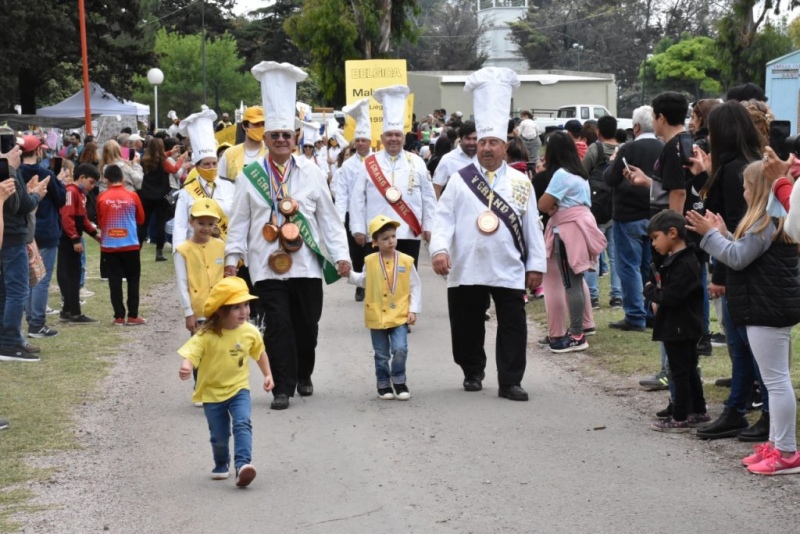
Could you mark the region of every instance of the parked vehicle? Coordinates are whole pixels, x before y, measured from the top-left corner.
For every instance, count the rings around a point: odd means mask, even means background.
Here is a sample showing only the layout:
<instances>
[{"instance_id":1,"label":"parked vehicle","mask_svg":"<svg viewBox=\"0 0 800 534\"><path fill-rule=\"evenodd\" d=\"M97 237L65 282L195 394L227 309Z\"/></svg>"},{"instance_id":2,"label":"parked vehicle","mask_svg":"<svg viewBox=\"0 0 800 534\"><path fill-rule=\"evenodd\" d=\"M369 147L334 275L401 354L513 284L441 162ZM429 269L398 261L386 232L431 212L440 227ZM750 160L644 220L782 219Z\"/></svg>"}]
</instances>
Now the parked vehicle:
<instances>
[{"instance_id":1,"label":"parked vehicle","mask_svg":"<svg viewBox=\"0 0 800 534\"><path fill-rule=\"evenodd\" d=\"M545 134L555 129L562 128L568 120L575 119L583 123L589 120L596 120L604 116L611 115L607 108L601 105L583 104L563 106L555 110L539 110L533 109L534 116L539 130ZM632 131L632 120L617 117L618 128Z\"/></svg>"}]
</instances>

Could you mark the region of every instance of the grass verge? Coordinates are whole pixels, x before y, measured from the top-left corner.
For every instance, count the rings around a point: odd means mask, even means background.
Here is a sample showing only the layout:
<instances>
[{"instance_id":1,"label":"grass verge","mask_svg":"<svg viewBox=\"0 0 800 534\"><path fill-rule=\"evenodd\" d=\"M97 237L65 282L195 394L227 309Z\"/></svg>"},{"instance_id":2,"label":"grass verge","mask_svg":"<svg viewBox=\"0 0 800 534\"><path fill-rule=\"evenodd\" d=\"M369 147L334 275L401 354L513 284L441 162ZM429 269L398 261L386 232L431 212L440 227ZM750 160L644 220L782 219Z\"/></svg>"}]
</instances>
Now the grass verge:
<instances>
[{"instance_id":1,"label":"grass verge","mask_svg":"<svg viewBox=\"0 0 800 534\"><path fill-rule=\"evenodd\" d=\"M610 277L606 276L600 279L600 296L601 309L593 311L598 334L588 339L590 347L580 357L588 369L601 369L614 376L639 379L651 376L660 370L660 350L657 342L652 341L652 330L648 329L643 333L621 331L609 328L609 323L625 318L622 309L613 309L608 306L610 289ZM717 406L727 399L730 389L713 386L717 378L730 377L731 367L727 349L714 347L712 357L700 357L700 365L706 400L713 416L722 410ZM547 331L545 309L543 299L538 299L526 306L529 317L540 325L544 336ZM796 350L800 342L800 332L796 327L792 333L793 346L791 375L794 385L800 384L800 369L797 364L798 355ZM712 303L710 331L715 332L720 330L713 304ZM552 354L555 360L567 358L576 353L569 353L565 355ZM800 431L800 410L798 410L798 428Z\"/></svg>"},{"instance_id":2,"label":"grass verge","mask_svg":"<svg viewBox=\"0 0 800 534\"><path fill-rule=\"evenodd\" d=\"M48 316L48 323L60 332L53 338L30 340L42 348L41 361L33 363L0 362L0 416L10 419L11 427L0 434L0 532L10 532L20 527L10 519L17 512L38 509L29 503L33 493L24 487L27 482L47 479L52 470L35 467L33 459L55 452L79 448L80 444L75 429L74 413L77 406L95 400L99 393L99 383L108 373L123 344L134 336L144 334L153 324L129 329L112 326L113 315L106 282L99 278L99 245L87 238L87 288L97 293L81 308L85 314L100 321L95 324L77 326L59 323L57 314ZM141 298L144 303L146 295L174 273L171 261L155 263L155 245L145 245L142 255ZM49 303L51 308L60 309L61 303L54 272ZM148 317L148 307L142 307L141 316ZM27 334L27 324L23 319L23 335Z\"/></svg>"}]
</instances>

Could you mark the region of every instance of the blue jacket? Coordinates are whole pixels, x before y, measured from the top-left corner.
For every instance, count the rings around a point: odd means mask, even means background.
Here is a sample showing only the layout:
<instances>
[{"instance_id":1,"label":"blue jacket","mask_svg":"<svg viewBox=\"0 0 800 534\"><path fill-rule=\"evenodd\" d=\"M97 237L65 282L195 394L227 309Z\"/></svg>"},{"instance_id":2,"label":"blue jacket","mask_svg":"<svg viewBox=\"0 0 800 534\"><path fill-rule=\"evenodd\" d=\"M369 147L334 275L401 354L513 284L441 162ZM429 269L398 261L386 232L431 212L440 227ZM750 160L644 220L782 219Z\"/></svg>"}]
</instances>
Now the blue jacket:
<instances>
[{"instance_id":1,"label":"blue jacket","mask_svg":"<svg viewBox=\"0 0 800 534\"><path fill-rule=\"evenodd\" d=\"M40 200L36 213L35 241L40 248L50 248L57 247L62 231L59 210L66 203L66 187L51 171L36 164L22 164L18 171L26 184L32 177L38 175L40 181L49 176L50 180L47 187L47 194Z\"/></svg>"}]
</instances>

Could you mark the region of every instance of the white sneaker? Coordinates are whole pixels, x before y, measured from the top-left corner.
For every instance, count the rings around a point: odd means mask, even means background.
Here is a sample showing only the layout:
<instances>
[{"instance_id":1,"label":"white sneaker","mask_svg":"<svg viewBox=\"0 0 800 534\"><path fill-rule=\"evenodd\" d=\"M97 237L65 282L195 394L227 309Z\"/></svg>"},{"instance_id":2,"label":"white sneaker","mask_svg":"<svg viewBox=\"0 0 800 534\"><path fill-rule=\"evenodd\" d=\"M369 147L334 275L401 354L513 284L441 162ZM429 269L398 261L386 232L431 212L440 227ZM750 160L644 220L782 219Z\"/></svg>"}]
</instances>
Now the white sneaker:
<instances>
[{"instance_id":1,"label":"white sneaker","mask_svg":"<svg viewBox=\"0 0 800 534\"><path fill-rule=\"evenodd\" d=\"M52 315L59 314L60 312L60 310L56 310L51 308L48 306L47 305L46 311L46 315Z\"/></svg>"},{"instance_id":2,"label":"white sneaker","mask_svg":"<svg viewBox=\"0 0 800 534\"><path fill-rule=\"evenodd\" d=\"M91 297L95 295L95 292L93 292L89 290L85 287L84 287L80 289L80 293L79 294L80 298L87 298Z\"/></svg>"},{"instance_id":3,"label":"white sneaker","mask_svg":"<svg viewBox=\"0 0 800 534\"><path fill-rule=\"evenodd\" d=\"M241 468L237 470L236 481L236 487L245 487L249 485L256 476L256 471L254 467L250 464L244 464Z\"/></svg>"}]
</instances>

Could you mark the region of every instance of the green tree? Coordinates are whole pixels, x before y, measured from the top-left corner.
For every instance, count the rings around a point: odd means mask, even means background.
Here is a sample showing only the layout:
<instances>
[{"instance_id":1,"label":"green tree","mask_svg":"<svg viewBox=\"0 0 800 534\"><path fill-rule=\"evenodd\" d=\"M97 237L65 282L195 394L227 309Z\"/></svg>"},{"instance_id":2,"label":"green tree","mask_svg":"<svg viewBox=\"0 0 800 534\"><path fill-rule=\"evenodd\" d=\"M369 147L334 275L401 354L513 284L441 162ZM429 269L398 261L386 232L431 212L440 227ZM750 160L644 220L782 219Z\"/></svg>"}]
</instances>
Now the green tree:
<instances>
[{"instance_id":1,"label":"green tree","mask_svg":"<svg viewBox=\"0 0 800 534\"><path fill-rule=\"evenodd\" d=\"M236 21L237 25L233 33L237 41L238 49L249 67L267 59L282 62L286 61L301 67L308 67L308 61L291 40L284 29L284 22L291 16L301 10L302 0L276 0L273 4L250 12L247 18L243 17Z\"/></svg>"},{"instance_id":2,"label":"green tree","mask_svg":"<svg viewBox=\"0 0 800 534\"><path fill-rule=\"evenodd\" d=\"M284 26L286 32L301 52L310 58L310 69L316 73L321 90L328 103L344 101L344 62L351 59L371 59L391 56L391 48L406 39L414 39L415 35L409 18L417 9L417 0L304 0L302 10L288 19Z\"/></svg>"},{"instance_id":3,"label":"green tree","mask_svg":"<svg viewBox=\"0 0 800 534\"><path fill-rule=\"evenodd\" d=\"M235 4L235 0L140 0L145 26L149 34L154 35L160 29L165 29L169 32L184 35L200 34L204 25L207 36L215 37L233 29L232 24L233 17L232 9Z\"/></svg>"},{"instance_id":4,"label":"green tree","mask_svg":"<svg viewBox=\"0 0 800 534\"><path fill-rule=\"evenodd\" d=\"M158 59L158 65L164 74L164 82L159 88L159 110L165 117L167 110L174 109L180 117L199 111L202 104L202 60L199 52L202 40L200 35L181 35L169 33L162 29L156 35L155 53ZM239 106L240 100L250 104L260 102L260 91L259 84L249 72L242 72L245 60L238 55L235 42L231 34L224 34L217 39L208 42L206 47L208 92L214 100L208 104L219 113L226 111L230 112ZM138 87L136 98L143 103L153 104L153 91L143 74L134 79Z\"/></svg>"},{"instance_id":5,"label":"green tree","mask_svg":"<svg viewBox=\"0 0 800 534\"><path fill-rule=\"evenodd\" d=\"M660 53L654 55L646 64L643 75L654 75L655 80L672 90L680 90L688 92L694 95L695 99L699 99L704 95L717 96L722 90L722 86L719 81L721 68L717 59L715 41L708 37L692 37L686 36L684 40L670 46Z\"/></svg>"}]
</instances>

